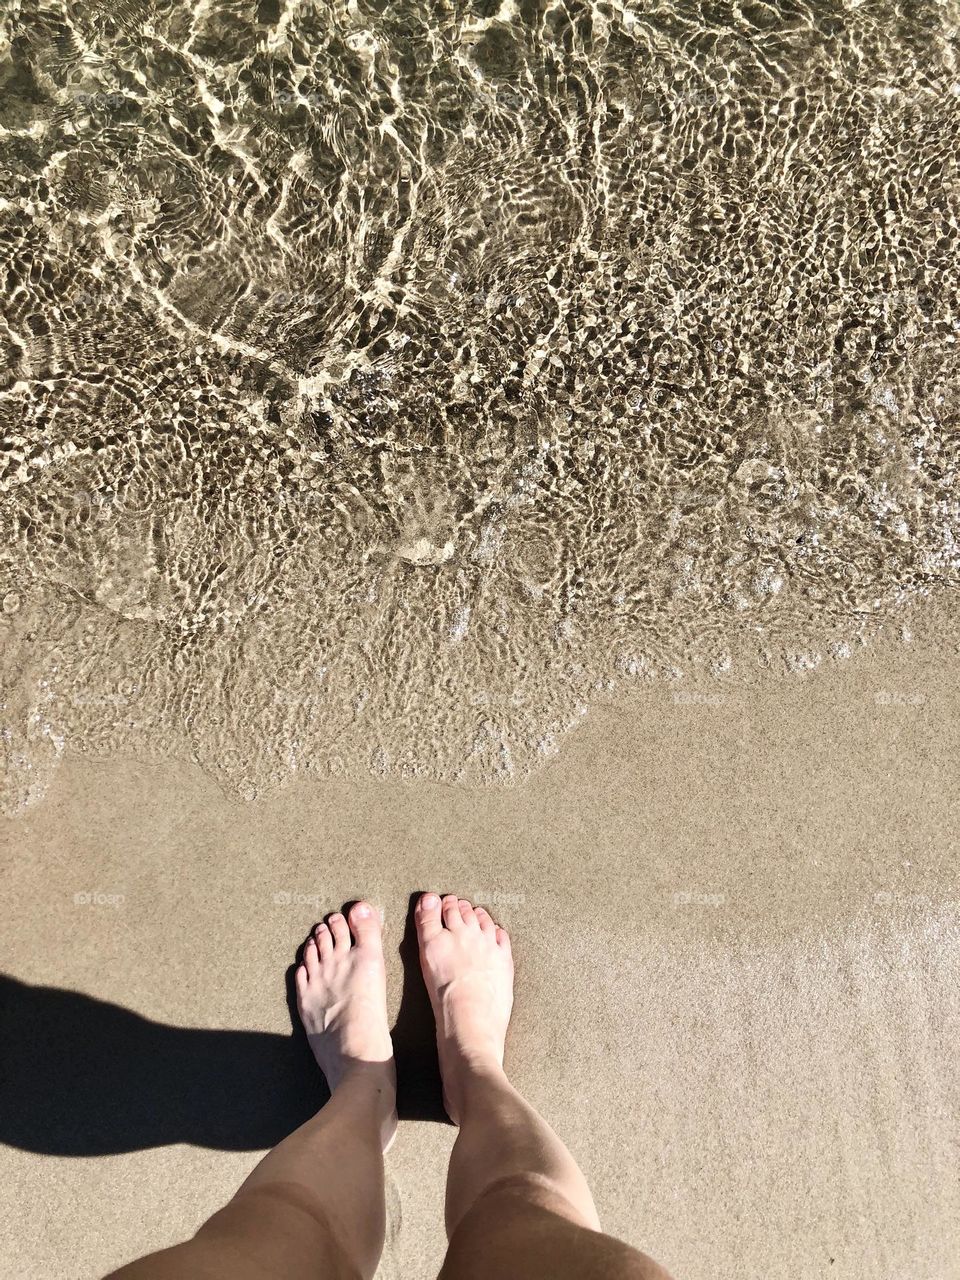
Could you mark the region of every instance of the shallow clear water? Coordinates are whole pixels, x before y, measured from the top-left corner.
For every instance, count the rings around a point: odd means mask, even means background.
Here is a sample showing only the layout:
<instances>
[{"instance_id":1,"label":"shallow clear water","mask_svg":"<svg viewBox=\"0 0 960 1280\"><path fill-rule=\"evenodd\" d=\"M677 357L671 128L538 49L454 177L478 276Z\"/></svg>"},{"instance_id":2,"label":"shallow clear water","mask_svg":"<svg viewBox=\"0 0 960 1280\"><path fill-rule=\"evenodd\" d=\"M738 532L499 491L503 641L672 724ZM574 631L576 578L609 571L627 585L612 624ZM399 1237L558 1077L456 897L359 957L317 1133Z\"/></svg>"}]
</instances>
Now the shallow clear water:
<instances>
[{"instance_id":1,"label":"shallow clear water","mask_svg":"<svg viewBox=\"0 0 960 1280\"><path fill-rule=\"evenodd\" d=\"M0 257L4 272L0 581L6 809L40 795L62 750L189 755L248 797L302 769L482 782L520 778L551 754L594 698L640 678L674 679L754 661L785 670L839 658L913 604L956 585L960 565L958 282L960 87L957 5L950 3L555 5L110 2L8 4L0 65Z\"/></svg>"}]
</instances>

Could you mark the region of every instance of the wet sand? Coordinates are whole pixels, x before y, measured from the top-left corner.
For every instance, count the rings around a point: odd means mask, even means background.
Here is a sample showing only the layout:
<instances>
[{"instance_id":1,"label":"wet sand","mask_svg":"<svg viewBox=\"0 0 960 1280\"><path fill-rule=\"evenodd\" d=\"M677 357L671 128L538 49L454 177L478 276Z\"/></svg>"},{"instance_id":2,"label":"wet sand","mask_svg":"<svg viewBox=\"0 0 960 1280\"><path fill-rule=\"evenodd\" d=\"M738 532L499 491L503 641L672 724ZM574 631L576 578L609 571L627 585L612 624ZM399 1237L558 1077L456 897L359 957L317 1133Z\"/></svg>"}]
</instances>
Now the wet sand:
<instances>
[{"instance_id":1,"label":"wet sand","mask_svg":"<svg viewBox=\"0 0 960 1280\"><path fill-rule=\"evenodd\" d=\"M10 1239L4 1277L88 1277L189 1234L232 1190L282 1128L322 1098L302 1045L293 1035L283 975L307 929L323 912L362 892L385 910L393 1014L401 1013L402 1110L409 1116L388 1159L390 1228L383 1277L434 1275L442 1256L443 1169L455 1130L440 1122L422 1002L413 977L403 990L400 944L410 892L450 888L482 900L514 931L519 992L507 1059L514 1078L572 1148L591 1180L606 1228L655 1254L679 1279L819 1277L960 1277L960 1188L955 1177L960 1010L957 854L960 684L954 652L922 658L905 647L774 685L692 702L653 688L628 709L597 708L550 766L520 789L479 791L380 782L297 785L252 806L234 803L191 766L72 762L62 767L44 804L2 824L6 863L5 1071L2 1170Z\"/></svg>"}]
</instances>

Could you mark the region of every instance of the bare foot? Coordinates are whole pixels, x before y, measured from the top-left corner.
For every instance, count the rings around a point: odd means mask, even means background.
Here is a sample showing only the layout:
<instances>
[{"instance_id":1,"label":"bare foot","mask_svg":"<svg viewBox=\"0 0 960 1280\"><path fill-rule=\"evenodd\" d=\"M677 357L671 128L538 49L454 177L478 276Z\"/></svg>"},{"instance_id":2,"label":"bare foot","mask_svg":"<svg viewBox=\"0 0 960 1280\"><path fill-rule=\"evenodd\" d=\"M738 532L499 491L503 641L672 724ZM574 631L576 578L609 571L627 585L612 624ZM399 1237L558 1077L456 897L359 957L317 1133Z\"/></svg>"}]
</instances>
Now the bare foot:
<instances>
[{"instance_id":1,"label":"bare foot","mask_svg":"<svg viewBox=\"0 0 960 1280\"><path fill-rule=\"evenodd\" d=\"M422 970L435 1015L445 1106L451 1118L457 1123L461 1110L462 1086L466 1071L491 1066L502 1068L505 1038L513 1001L513 962L509 937L482 906L474 908L468 901L449 894L441 901L436 894L423 893L415 909Z\"/></svg>"},{"instance_id":2,"label":"bare foot","mask_svg":"<svg viewBox=\"0 0 960 1280\"><path fill-rule=\"evenodd\" d=\"M312 1051L333 1093L345 1077L360 1070L371 1074L383 1099L385 1142L389 1141L396 1126L394 1061L386 1007L386 980L379 915L369 903L359 902L351 908L348 922L341 913L332 913L327 922L317 926L304 948L303 963L295 970L299 1011Z\"/></svg>"}]
</instances>

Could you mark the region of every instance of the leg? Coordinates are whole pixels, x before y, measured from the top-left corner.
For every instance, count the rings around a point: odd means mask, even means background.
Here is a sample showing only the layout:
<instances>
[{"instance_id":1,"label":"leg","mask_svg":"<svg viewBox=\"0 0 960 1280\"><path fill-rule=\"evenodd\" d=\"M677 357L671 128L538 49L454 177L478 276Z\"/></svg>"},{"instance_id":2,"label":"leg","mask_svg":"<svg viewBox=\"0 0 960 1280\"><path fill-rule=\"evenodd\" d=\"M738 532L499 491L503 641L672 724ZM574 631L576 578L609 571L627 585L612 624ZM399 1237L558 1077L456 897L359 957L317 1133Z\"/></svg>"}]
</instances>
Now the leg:
<instances>
[{"instance_id":1,"label":"leg","mask_svg":"<svg viewBox=\"0 0 960 1280\"><path fill-rule=\"evenodd\" d=\"M442 901L428 893L418 902L417 919L423 971L435 1013L445 1106L460 1130L451 1158L447 1187L446 1218L449 1246L441 1280L471 1280L494 1275L509 1280L561 1280L565 1277L604 1280L668 1280L666 1273L645 1255L602 1233L591 1193L574 1160L555 1133L510 1084L502 1067L504 1042L512 1005L513 964L508 936L483 909L449 895Z\"/></svg>"},{"instance_id":2,"label":"leg","mask_svg":"<svg viewBox=\"0 0 960 1280\"><path fill-rule=\"evenodd\" d=\"M117 1280L259 1280L281 1275L286 1280L358 1280L374 1275L385 1235L383 1151L396 1129L394 1066L387 1019L384 965L379 920L367 903L354 905L348 926L342 915L336 914L309 939L296 978L299 1008L312 1049L333 1093L326 1107L264 1157L226 1206L203 1225L192 1240L137 1261L113 1274Z\"/></svg>"}]
</instances>

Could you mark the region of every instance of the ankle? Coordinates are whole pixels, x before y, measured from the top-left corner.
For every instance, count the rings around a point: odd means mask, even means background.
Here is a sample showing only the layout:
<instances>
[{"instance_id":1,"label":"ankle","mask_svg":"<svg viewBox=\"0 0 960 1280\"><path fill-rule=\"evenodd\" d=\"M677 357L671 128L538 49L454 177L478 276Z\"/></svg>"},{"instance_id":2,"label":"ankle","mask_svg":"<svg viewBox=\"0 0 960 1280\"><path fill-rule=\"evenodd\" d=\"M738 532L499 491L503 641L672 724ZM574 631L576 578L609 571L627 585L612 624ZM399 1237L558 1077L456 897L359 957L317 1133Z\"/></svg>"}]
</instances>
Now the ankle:
<instances>
[{"instance_id":1,"label":"ankle","mask_svg":"<svg viewBox=\"0 0 960 1280\"><path fill-rule=\"evenodd\" d=\"M335 1082L331 1084L331 1093L347 1088L371 1094L391 1107L395 1104L396 1084L396 1075L394 1059L383 1062L371 1062L359 1060L346 1061Z\"/></svg>"},{"instance_id":2,"label":"ankle","mask_svg":"<svg viewBox=\"0 0 960 1280\"><path fill-rule=\"evenodd\" d=\"M494 1052L475 1052L467 1054L455 1049L452 1055L442 1055L444 1082L445 1090L454 1104L460 1121L468 1110L473 1111L489 1108L493 1100L510 1086L502 1064Z\"/></svg>"}]
</instances>

